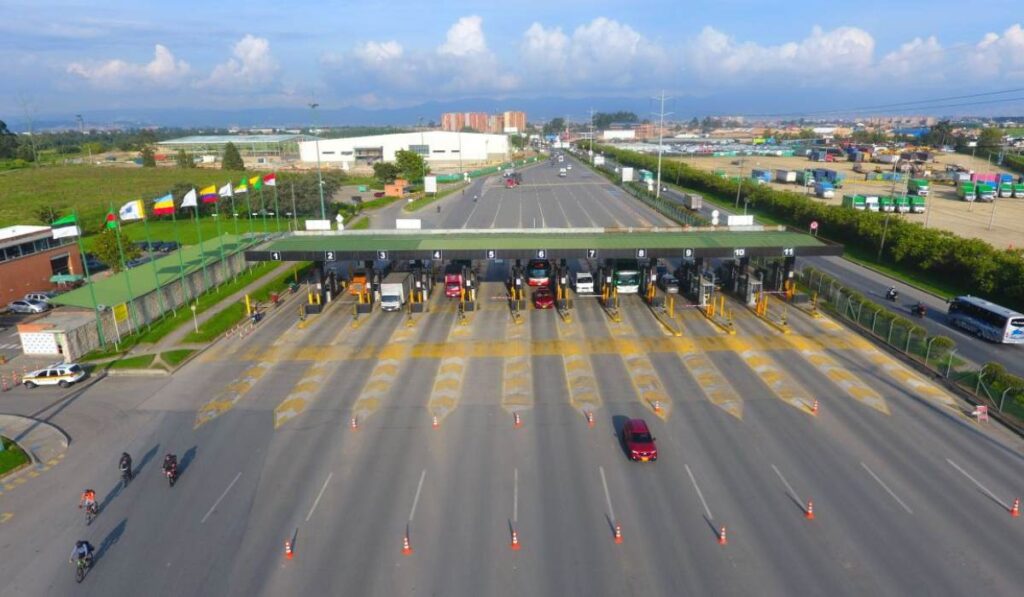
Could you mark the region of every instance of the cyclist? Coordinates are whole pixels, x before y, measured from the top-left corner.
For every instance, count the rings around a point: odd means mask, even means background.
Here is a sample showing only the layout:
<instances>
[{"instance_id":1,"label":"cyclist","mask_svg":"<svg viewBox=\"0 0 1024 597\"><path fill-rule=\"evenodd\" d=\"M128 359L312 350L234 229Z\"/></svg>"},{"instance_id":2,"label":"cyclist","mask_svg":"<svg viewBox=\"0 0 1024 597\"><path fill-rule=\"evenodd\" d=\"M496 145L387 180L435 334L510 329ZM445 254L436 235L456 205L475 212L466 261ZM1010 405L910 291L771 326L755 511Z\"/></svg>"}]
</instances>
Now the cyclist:
<instances>
[{"instance_id":1,"label":"cyclist","mask_svg":"<svg viewBox=\"0 0 1024 597\"><path fill-rule=\"evenodd\" d=\"M80 500L79 508L85 507L88 509L96 509L96 492L92 489L85 489L82 494Z\"/></svg>"},{"instance_id":2,"label":"cyclist","mask_svg":"<svg viewBox=\"0 0 1024 597\"><path fill-rule=\"evenodd\" d=\"M132 475L132 461L131 457L127 452L123 452L120 458L119 463L119 469L122 474L123 478L131 479Z\"/></svg>"},{"instance_id":3,"label":"cyclist","mask_svg":"<svg viewBox=\"0 0 1024 597\"><path fill-rule=\"evenodd\" d=\"M86 540L80 540L75 543L69 562L73 564L83 560L86 565L90 563L92 559L94 551L94 547Z\"/></svg>"},{"instance_id":4,"label":"cyclist","mask_svg":"<svg viewBox=\"0 0 1024 597\"><path fill-rule=\"evenodd\" d=\"M163 464L163 471L167 474L176 475L177 469L178 464L176 455L172 453L168 453L165 457Z\"/></svg>"}]
</instances>

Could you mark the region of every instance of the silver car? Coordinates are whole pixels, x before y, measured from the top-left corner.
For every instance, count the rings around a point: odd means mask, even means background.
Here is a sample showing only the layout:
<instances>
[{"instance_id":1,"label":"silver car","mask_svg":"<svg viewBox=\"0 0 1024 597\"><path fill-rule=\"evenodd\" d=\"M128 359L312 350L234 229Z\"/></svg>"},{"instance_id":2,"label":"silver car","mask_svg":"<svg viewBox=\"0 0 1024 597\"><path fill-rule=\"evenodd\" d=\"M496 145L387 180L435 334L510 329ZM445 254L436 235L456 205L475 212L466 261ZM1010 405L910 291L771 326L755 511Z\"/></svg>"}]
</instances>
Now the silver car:
<instances>
[{"instance_id":1,"label":"silver car","mask_svg":"<svg viewBox=\"0 0 1024 597\"><path fill-rule=\"evenodd\" d=\"M26 299L19 300L15 300L8 304L8 310L14 313L23 313L28 314L43 313L52 307L49 304L42 301Z\"/></svg>"}]
</instances>

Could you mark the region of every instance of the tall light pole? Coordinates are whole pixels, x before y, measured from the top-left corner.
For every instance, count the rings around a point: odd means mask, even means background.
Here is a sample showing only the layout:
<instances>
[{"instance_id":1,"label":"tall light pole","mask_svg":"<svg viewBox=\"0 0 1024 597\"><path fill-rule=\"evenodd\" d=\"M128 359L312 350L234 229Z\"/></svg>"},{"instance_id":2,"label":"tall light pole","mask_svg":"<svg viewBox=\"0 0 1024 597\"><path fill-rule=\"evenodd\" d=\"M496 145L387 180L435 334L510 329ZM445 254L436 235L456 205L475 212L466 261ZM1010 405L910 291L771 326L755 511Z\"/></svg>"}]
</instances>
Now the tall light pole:
<instances>
[{"instance_id":1,"label":"tall light pole","mask_svg":"<svg viewBox=\"0 0 1024 597\"><path fill-rule=\"evenodd\" d=\"M315 141L318 181L318 185L321 210L321 220L326 220L326 213L323 189L323 185L319 145L319 134L315 135ZM317 103L310 103L309 106L313 115L314 124L316 121L316 116L315 109L320 105ZM320 131L317 128L317 134Z\"/></svg>"},{"instance_id":2,"label":"tall light pole","mask_svg":"<svg viewBox=\"0 0 1024 597\"><path fill-rule=\"evenodd\" d=\"M80 134L83 136L83 145L84 143L84 120L81 114L76 114L76 119L79 125ZM89 160L91 163L91 146L86 148L89 156Z\"/></svg>"},{"instance_id":3,"label":"tall light pole","mask_svg":"<svg viewBox=\"0 0 1024 597\"><path fill-rule=\"evenodd\" d=\"M656 198L660 198L661 188L662 186L661 181L663 142L664 118L666 114L664 110L665 94L663 90L660 97L660 114L658 155L657 170L657 179Z\"/></svg>"},{"instance_id":4,"label":"tall light pole","mask_svg":"<svg viewBox=\"0 0 1024 597\"><path fill-rule=\"evenodd\" d=\"M421 156L421 181L424 187L424 196L426 195L425 186L425 173L426 159L430 152L426 148L422 123L423 123L423 117L419 117L418 122L418 128L420 129L421 141L420 150L424 152Z\"/></svg>"}]
</instances>

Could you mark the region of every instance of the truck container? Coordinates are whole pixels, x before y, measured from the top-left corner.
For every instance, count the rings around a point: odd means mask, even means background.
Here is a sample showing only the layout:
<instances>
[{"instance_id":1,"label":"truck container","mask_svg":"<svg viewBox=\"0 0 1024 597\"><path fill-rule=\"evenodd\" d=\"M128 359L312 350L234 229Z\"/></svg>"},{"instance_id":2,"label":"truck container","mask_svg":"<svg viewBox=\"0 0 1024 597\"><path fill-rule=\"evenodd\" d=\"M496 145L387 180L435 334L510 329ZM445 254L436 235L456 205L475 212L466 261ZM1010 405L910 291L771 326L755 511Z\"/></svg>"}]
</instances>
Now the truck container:
<instances>
[{"instance_id":1,"label":"truck container","mask_svg":"<svg viewBox=\"0 0 1024 597\"><path fill-rule=\"evenodd\" d=\"M977 185L977 199L981 201L988 202L994 201L996 196L995 187L987 183L982 183Z\"/></svg>"},{"instance_id":2,"label":"truck container","mask_svg":"<svg viewBox=\"0 0 1024 597\"><path fill-rule=\"evenodd\" d=\"M795 183L797 180L797 172L792 170L787 170L779 169L775 171L775 181L781 183Z\"/></svg>"},{"instance_id":3,"label":"truck container","mask_svg":"<svg viewBox=\"0 0 1024 597\"><path fill-rule=\"evenodd\" d=\"M450 264L446 267L444 276L445 288L445 296L448 298L460 298L464 282L463 275L463 266L456 264Z\"/></svg>"},{"instance_id":4,"label":"truck container","mask_svg":"<svg viewBox=\"0 0 1024 597\"><path fill-rule=\"evenodd\" d=\"M865 202L867 210L873 212L880 212L880 201L878 196L865 196Z\"/></svg>"},{"instance_id":5,"label":"truck container","mask_svg":"<svg viewBox=\"0 0 1024 597\"><path fill-rule=\"evenodd\" d=\"M797 171L797 183L806 186L810 186L815 183L815 179L812 170L806 170Z\"/></svg>"},{"instance_id":6,"label":"truck container","mask_svg":"<svg viewBox=\"0 0 1024 597\"><path fill-rule=\"evenodd\" d=\"M695 211L702 209L703 203L702 195L691 193L686 193L684 196L684 205L689 209Z\"/></svg>"},{"instance_id":7,"label":"truck container","mask_svg":"<svg viewBox=\"0 0 1024 597\"><path fill-rule=\"evenodd\" d=\"M815 182L815 195L820 198L830 199L834 197L834 188L832 183L824 181Z\"/></svg>"},{"instance_id":8,"label":"truck container","mask_svg":"<svg viewBox=\"0 0 1024 597\"><path fill-rule=\"evenodd\" d=\"M908 183L908 192L913 195L924 197L928 196L929 188L929 181L925 179L911 179Z\"/></svg>"},{"instance_id":9,"label":"truck container","mask_svg":"<svg viewBox=\"0 0 1024 597\"><path fill-rule=\"evenodd\" d=\"M830 169L818 168L813 170L813 175L816 182L824 181L831 183L834 188L841 188L842 184L845 179L845 174Z\"/></svg>"},{"instance_id":10,"label":"truck container","mask_svg":"<svg viewBox=\"0 0 1024 597\"><path fill-rule=\"evenodd\" d=\"M864 195L846 195L843 197L842 206L844 207L864 211L866 208L866 203Z\"/></svg>"},{"instance_id":11,"label":"truck container","mask_svg":"<svg viewBox=\"0 0 1024 597\"><path fill-rule=\"evenodd\" d=\"M1024 198L1024 183L1018 183L1013 185L1014 193L1014 198Z\"/></svg>"},{"instance_id":12,"label":"truck container","mask_svg":"<svg viewBox=\"0 0 1024 597\"><path fill-rule=\"evenodd\" d=\"M1013 196L1013 183L1000 183L998 187L997 192L998 196L1002 198L1008 198Z\"/></svg>"},{"instance_id":13,"label":"truck container","mask_svg":"<svg viewBox=\"0 0 1024 597\"><path fill-rule=\"evenodd\" d=\"M996 181L999 184L1014 183L1015 179L1014 175L1009 173L998 173Z\"/></svg>"},{"instance_id":14,"label":"truck container","mask_svg":"<svg viewBox=\"0 0 1024 597\"><path fill-rule=\"evenodd\" d=\"M958 194L959 198L965 201L974 201L976 197L976 185L972 182L962 182L958 188Z\"/></svg>"},{"instance_id":15,"label":"truck container","mask_svg":"<svg viewBox=\"0 0 1024 597\"><path fill-rule=\"evenodd\" d=\"M893 197L886 196L878 197L878 204L879 208L878 211L890 213L895 211L896 207L896 203Z\"/></svg>"},{"instance_id":16,"label":"truck container","mask_svg":"<svg viewBox=\"0 0 1024 597\"><path fill-rule=\"evenodd\" d=\"M408 272L393 272L388 275L381 284L380 289L380 306L383 311L400 311L405 304L411 292L411 288L412 274Z\"/></svg>"},{"instance_id":17,"label":"truck container","mask_svg":"<svg viewBox=\"0 0 1024 597\"><path fill-rule=\"evenodd\" d=\"M360 295L368 289L368 273L364 270L356 270L352 272L348 288L348 293L352 295Z\"/></svg>"},{"instance_id":18,"label":"truck container","mask_svg":"<svg viewBox=\"0 0 1024 597\"><path fill-rule=\"evenodd\" d=\"M975 172L970 175L970 180L976 184L981 183L989 183L993 184L997 182L997 173L985 173Z\"/></svg>"},{"instance_id":19,"label":"truck container","mask_svg":"<svg viewBox=\"0 0 1024 597\"><path fill-rule=\"evenodd\" d=\"M895 202L895 211L898 213L906 213L910 212L910 197L905 195L894 198Z\"/></svg>"},{"instance_id":20,"label":"truck container","mask_svg":"<svg viewBox=\"0 0 1024 597\"><path fill-rule=\"evenodd\" d=\"M917 214L925 212L926 208L926 198L921 196L909 196L910 204L910 208L911 212Z\"/></svg>"},{"instance_id":21,"label":"truck container","mask_svg":"<svg viewBox=\"0 0 1024 597\"><path fill-rule=\"evenodd\" d=\"M772 178L771 171L764 169L754 169L751 173L751 179L755 180L759 184L765 184L771 182Z\"/></svg>"}]
</instances>

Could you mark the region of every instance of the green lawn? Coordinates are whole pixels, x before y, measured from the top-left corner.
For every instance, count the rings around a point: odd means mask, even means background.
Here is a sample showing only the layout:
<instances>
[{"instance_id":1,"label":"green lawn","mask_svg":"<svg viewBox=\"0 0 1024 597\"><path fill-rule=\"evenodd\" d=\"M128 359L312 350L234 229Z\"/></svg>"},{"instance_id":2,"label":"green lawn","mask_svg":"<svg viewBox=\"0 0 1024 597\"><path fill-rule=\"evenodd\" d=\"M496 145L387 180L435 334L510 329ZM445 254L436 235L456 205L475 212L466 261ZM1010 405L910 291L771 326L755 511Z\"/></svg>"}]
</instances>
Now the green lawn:
<instances>
[{"instance_id":1,"label":"green lawn","mask_svg":"<svg viewBox=\"0 0 1024 597\"><path fill-rule=\"evenodd\" d=\"M19 169L0 173L0 227L17 224L49 224L37 220L33 212L35 207L50 205L65 213L77 208L86 229L95 230L100 226L111 202L117 207L133 199L151 199L166 193L177 183L187 183L199 187L211 184L224 185L228 180L237 181L244 173L207 169L147 168L124 166L61 165Z\"/></svg>"},{"instance_id":2,"label":"green lawn","mask_svg":"<svg viewBox=\"0 0 1024 597\"><path fill-rule=\"evenodd\" d=\"M155 355L150 354L124 358L114 361L106 365L106 369L143 369L147 368L152 364Z\"/></svg>"},{"instance_id":3,"label":"green lawn","mask_svg":"<svg viewBox=\"0 0 1024 597\"><path fill-rule=\"evenodd\" d=\"M465 188L469 184L459 184L457 183L433 195L424 196L406 204L402 209L407 212L414 212L461 189Z\"/></svg>"},{"instance_id":4,"label":"green lawn","mask_svg":"<svg viewBox=\"0 0 1024 597\"><path fill-rule=\"evenodd\" d=\"M172 367L176 367L178 365L195 351L190 349L178 349L161 353L161 359L166 363Z\"/></svg>"},{"instance_id":5,"label":"green lawn","mask_svg":"<svg viewBox=\"0 0 1024 597\"><path fill-rule=\"evenodd\" d=\"M0 438L3 442L4 450L0 452L0 475L15 469L29 462L30 460L27 454L16 444L11 440L6 437Z\"/></svg>"},{"instance_id":6,"label":"green lawn","mask_svg":"<svg viewBox=\"0 0 1024 597\"><path fill-rule=\"evenodd\" d=\"M370 219L367 217L362 217L350 225L346 226L346 229L351 230L357 230L368 229L370 225Z\"/></svg>"}]
</instances>

